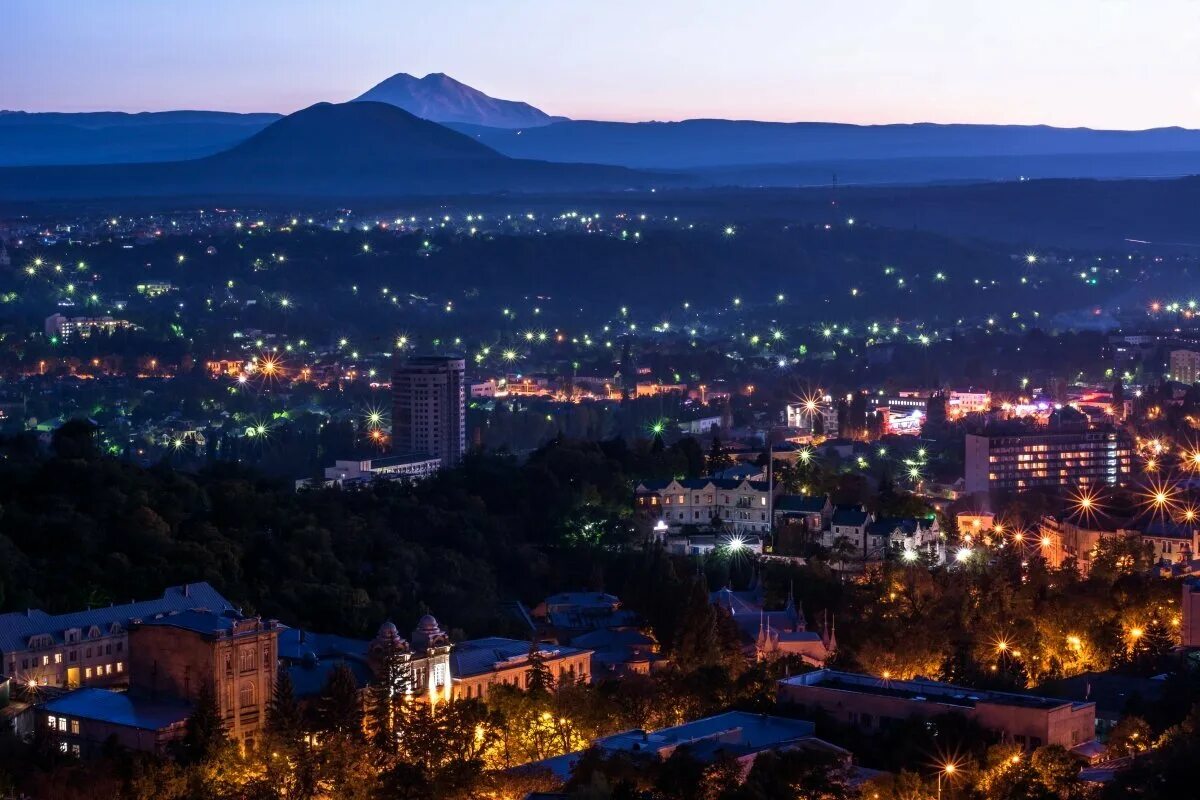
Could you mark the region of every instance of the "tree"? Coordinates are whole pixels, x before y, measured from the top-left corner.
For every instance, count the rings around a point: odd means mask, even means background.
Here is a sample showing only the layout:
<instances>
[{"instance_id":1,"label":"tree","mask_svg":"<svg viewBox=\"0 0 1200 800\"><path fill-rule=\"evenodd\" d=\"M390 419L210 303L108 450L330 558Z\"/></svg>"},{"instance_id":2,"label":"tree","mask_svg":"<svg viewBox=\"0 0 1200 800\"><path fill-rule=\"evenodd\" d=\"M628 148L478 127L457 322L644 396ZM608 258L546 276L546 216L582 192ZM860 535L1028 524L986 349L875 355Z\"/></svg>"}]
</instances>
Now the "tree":
<instances>
[{"instance_id":1,"label":"tree","mask_svg":"<svg viewBox=\"0 0 1200 800\"><path fill-rule=\"evenodd\" d=\"M1195 796L1195 769L1200 760L1200 705L1196 705L1183 722L1165 731L1154 749L1133 760L1128 768L1117 773L1113 782L1106 787L1103 796L1106 800L1121 800L1132 797L1148 800L1175 800L1179 798Z\"/></svg>"},{"instance_id":2,"label":"tree","mask_svg":"<svg viewBox=\"0 0 1200 800\"><path fill-rule=\"evenodd\" d=\"M362 739L364 724L362 704L356 680L348 665L343 662L336 665L330 674L318 700L319 713L317 723L318 730L335 734L348 739Z\"/></svg>"},{"instance_id":3,"label":"tree","mask_svg":"<svg viewBox=\"0 0 1200 800\"><path fill-rule=\"evenodd\" d=\"M926 436L935 431L940 431L947 423L947 399L944 392L939 391L930 396L926 403L926 413L923 430Z\"/></svg>"},{"instance_id":4,"label":"tree","mask_svg":"<svg viewBox=\"0 0 1200 800\"><path fill-rule=\"evenodd\" d=\"M707 461L707 468L710 475L714 474L718 471L726 468L732 464L732 459L725 450L719 437L714 437L710 449Z\"/></svg>"},{"instance_id":5,"label":"tree","mask_svg":"<svg viewBox=\"0 0 1200 800\"><path fill-rule=\"evenodd\" d=\"M693 756L689 747L685 745L673 750L671 754L663 763L659 769L655 785L656 795L664 800L698 800L705 796L706 777L704 764Z\"/></svg>"},{"instance_id":6,"label":"tree","mask_svg":"<svg viewBox=\"0 0 1200 800\"><path fill-rule=\"evenodd\" d=\"M526 671L526 689L532 696L548 697L554 687L554 679L546 662L546 655L541 649L537 640L532 639L528 655L528 667Z\"/></svg>"},{"instance_id":7,"label":"tree","mask_svg":"<svg viewBox=\"0 0 1200 800\"><path fill-rule=\"evenodd\" d=\"M1074 795L1079 785L1079 763L1066 748L1059 745L1049 745L1036 749L1030 759L1031 766L1038 780L1052 797L1064 800Z\"/></svg>"},{"instance_id":8,"label":"tree","mask_svg":"<svg viewBox=\"0 0 1200 800\"><path fill-rule=\"evenodd\" d=\"M203 681L200 685L192 714L187 718L185 734L182 741L181 759L187 763L198 764L207 761L215 756L230 743L225 731L215 691L211 681Z\"/></svg>"},{"instance_id":9,"label":"tree","mask_svg":"<svg viewBox=\"0 0 1200 800\"><path fill-rule=\"evenodd\" d=\"M873 779L863 787L862 797L872 800L929 800L931 793L919 774L903 768L898 774L885 773L879 777Z\"/></svg>"},{"instance_id":10,"label":"tree","mask_svg":"<svg viewBox=\"0 0 1200 800\"><path fill-rule=\"evenodd\" d=\"M293 683L287 668L281 667L278 672L267 715L267 731L285 743L294 744L302 738L303 730L301 710L295 696Z\"/></svg>"},{"instance_id":11,"label":"tree","mask_svg":"<svg viewBox=\"0 0 1200 800\"><path fill-rule=\"evenodd\" d=\"M685 671L717 662L722 654L722 650L718 635L717 611L713 606L702 578L696 577L692 581L684 602L676 640L674 644L674 662Z\"/></svg>"},{"instance_id":12,"label":"tree","mask_svg":"<svg viewBox=\"0 0 1200 800\"><path fill-rule=\"evenodd\" d=\"M95 440L97 431L96 425L85 419L72 419L67 421L53 432L51 439L51 446L57 456L64 459L94 459L98 454Z\"/></svg>"},{"instance_id":13,"label":"tree","mask_svg":"<svg viewBox=\"0 0 1200 800\"><path fill-rule=\"evenodd\" d=\"M834 757L814 752L797 749L784 751L769 751L759 755L750 770L743 785L734 795L738 800L774 800L778 798L793 798L797 800L841 800L849 795L850 789L846 783L843 765Z\"/></svg>"},{"instance_id":14,"label":"tree","mask_svg":"<svg viewBox=\"0 0 1200 800\"><path fill-rule=\"evenodd\" d=\"M377 652L376 680L370 685L371 721L376 746L386 754L395 754L399 746L399 736L402 726L405 703L409 701L408 695L411 688L411 677L407 651L402 641L397 635L382 641Z\"/></svg>"},{"instance_id":15,"label":"tree","mask_svg":"<svg viewBox=\"0 0 1200 800\"><path fill-rule=\"evenodd\" d=\"M1170 629L1160 616L1154 616L1146 627L1140 640L1144 652L1145 666L1151 669L1157 668L1163 657L1170 653L1175 645L1175 638Z\"/></svg>"},{"instance_id":16,"label":"tree","mask_svg":"<svg viewBox=\"0 0 1200 800\"><path fill-rule=\"evenodd\" d=\"M1110 734L1107 746L1107 754L1115 758L1140 754L1150 749L1153 743L1152 739L1153 734L1149 724L1139 716L1129 714L1121 718Z\"/></svg>"}]
</instances>

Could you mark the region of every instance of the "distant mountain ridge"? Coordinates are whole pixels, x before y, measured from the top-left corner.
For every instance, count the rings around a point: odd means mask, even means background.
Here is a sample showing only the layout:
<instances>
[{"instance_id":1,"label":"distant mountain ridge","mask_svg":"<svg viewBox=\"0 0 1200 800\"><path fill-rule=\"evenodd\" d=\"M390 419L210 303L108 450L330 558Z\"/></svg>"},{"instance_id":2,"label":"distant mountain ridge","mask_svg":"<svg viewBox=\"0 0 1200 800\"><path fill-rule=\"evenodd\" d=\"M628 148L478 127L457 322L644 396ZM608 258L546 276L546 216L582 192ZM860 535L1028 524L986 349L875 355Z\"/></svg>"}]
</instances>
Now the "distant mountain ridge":
<instances>
[{"instance_id":1,"label":"distant mountain ridge","mask_svg":"<svg viewBox=\"0 0 1200 800\"><path fill-rule=\"evenodd\" d=\"M245 114L226 112L184 110L159 112L84 112L80 113L0 111L0 166L149 162L197 158L227 149L280 118L280 114L260 113Z\"/></svg>"},{"instance_id":2,"label":"distant mountain ridge","mask_svg":"<svg viewBox=\"0 0 1200 800\"><path fill-rule=\"evenodd\" d=\"M228 150L201 159L156 163L0 168L0 200L54 200L157 197L228 197L353 198L509 192L615 191L648 184L665 179L616 167L554 163L509 158L462 134L386 103L355 102L339 104L320 103L282 118Z\"/></svg>"},{"instance_id":3,"label":"distant mountain ridge","mask_svg":"<svg viewBox=\"0 0 1200 800\"><path fill-rule=\"evenodd\" d=\"M1175 127L1128 131L1041 126L918 123L874 125L818 122L779 123L742 120L695 119L676 122L612 122L569 120L520 132L454 123L449 125L512 157L613 164L635 168L683 169L761 165L779 165L848 159L963 158L1045 155L1200 152L1200 131Z\"/></svg>"},{"instance_id":4,"label":"distant mountain ridge","mask_svg":"<svg viewBox=\"0 0 1200 800\"><path fill-rule=\"evenodd\" d=\"M526 103L495 99L440 72L418 78L401 72L374 87L351 103L384 104L465 135L478 145L523 162L602 165L633 170L687 173L693 186L786 187L828 185L836 174L842 184L926 184L969 181L1003 181L1030 178L1105 178L1175 177L1200 173L1200 131L1177 128L1123 131L1037 126L917 123L874 125L814 122L781 123L746 120L695 119L678 122L605 122L552 117ZM120 112L60 113L0 112L0 166L182 162L232 151L283 117L272 114L241 114L187 110L129 114ZM354 135L385 164L394 156L359 129ZM321 157L343 162L342 156L327 149ZM357 124L368 125L378 111L364 114ZM263 150L255 160L282 159ZM332 130L324 135L327 143L337 142ZM407 136L416 129L406 122Z\"/></svg>"},{"instance_id":5,"label":"distant mountain ridge","mask_svg":"<svg viewBox=\"0 0 1200 800\"><path fill-rule=\"evenodd\" d=\"M398 73L376 85L355 99L355 101L374 101L394 105L422 118L441 123L471 124L504 129L515 129L544 126L566 118L553 117L525 102L497 99L441 73L431 73L419 79L407 73Z\"/></svg>"}]
</instances>

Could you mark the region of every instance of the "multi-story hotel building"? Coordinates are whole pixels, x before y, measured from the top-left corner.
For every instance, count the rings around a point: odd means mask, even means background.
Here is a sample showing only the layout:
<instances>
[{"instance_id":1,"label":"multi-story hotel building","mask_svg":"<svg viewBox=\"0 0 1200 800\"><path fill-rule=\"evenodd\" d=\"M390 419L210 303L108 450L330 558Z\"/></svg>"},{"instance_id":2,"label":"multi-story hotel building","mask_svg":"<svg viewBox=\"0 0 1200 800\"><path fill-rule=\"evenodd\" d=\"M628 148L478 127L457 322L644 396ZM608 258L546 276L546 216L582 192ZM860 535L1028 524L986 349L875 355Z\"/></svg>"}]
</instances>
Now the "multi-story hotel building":
<instances>
[{"instance_id":1,"label":"multi-story hotel building","mask_svg":"<svg viewBox=\"0 0 1200 800\"><path fill-rule=\"evenodd\" d=\"M102 317L68 317L56 313L45 319L44 328L46 336L57 337L66 342L74 337L87 338L98 332L110 335L120 330L127 330L135 327L131 322L106 316Z\"/></svg>"},{"instance_id":2,"label":"multi-story hotel building","mask_svg":"<svg viewBox=\"0 0 1200 800\"><path fill-rule=\"evenodd\" d=\"M462 358L430 356L410 358L395 369L392 381L393 405L393 450L397 453L423 454L440 459L443 466L452 466L460 463L466 447L465 394L464 382L465 362Z\"/></svg>"},{"instance_id":3,"label":"multi-story hotel building","mask_svg":"<svg viewBox=\"0 0 1200 800\"><path fill-rule=\"evenodd\" d=\"M1007 435L967 434L965 450L965 490L970 493L998 490L1020 491L1037 487L1060 487L1123 484L1131 472L1132 448L1128 438L1113 427L1095 429L1051 430Z\"/></svg>"},{"instance_id":4,"label":"multi-story hotel building","mask_svg":"<svg viewBox=\"0 0 1200 800\"><path fill-rule=\"evenodd\" d=\"M1179 383L1192 384L1200 381L1200 352L1190 350L1180 349L1171 351L1169 355L1169 378Z\"/></svg>"}]
</instances>

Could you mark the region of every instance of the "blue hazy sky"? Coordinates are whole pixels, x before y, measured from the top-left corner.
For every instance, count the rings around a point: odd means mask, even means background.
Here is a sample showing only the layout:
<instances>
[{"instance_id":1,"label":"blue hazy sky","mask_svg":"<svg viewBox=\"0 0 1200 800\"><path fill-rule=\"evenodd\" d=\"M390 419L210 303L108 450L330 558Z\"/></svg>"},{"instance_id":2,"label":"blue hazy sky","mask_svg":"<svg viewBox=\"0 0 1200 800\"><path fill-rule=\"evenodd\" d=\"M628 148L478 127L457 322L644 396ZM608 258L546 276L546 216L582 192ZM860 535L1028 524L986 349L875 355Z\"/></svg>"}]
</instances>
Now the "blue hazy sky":
<instances>
[{"instance_id":1,"label":"blue hazy sky","mask_svg":"<svg viewBox=\"0 0 1200 800\"><path fill-rule=\"evenodd\" d=\"M1200 128L1200 2L1188 0L518 0L0 0L0 108L35 110L154 110L182 108L288 112L320 100L348 100L394 72L444 72L497 97L526 100L551 113L581 118L636 120L711 117L862 122L1012 122L1123 128L1180 125Z\"/></svg>"}]
</instances>

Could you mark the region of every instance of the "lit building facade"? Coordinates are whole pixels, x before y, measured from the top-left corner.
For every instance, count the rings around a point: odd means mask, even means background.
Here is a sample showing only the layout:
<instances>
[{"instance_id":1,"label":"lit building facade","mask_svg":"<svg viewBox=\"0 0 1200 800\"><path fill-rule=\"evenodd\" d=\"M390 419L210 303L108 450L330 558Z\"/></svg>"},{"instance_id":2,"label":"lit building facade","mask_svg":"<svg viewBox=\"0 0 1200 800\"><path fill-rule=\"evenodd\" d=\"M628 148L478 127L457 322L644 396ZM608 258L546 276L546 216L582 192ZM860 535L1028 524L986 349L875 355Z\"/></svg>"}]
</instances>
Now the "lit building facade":
<instances>
[{"instance_id":1,"label":"lit building facade","mask_svg":"<svg viewBox=\"0 0 1200 800\"><path fill-rule=\"evenodd\" d=\"M276 621L242 616L234 612L219 614L208 611L185 611L161 615L136 624L131 632L130 689L132 694L157 701L172 700L195 704L206 684L213 689L226 732L232 740L250 750L262 736L267 722L267 709L273 693L278 661L278 635L282 627Z\"/></svg>"},{"instance_id":2,"label":"lit building facade","mask_svg":"<svg viewBox=\"0 0 1200 800\"><path fill-rule=\"evenodd\" d=\"M684 526L716 527L731 533L769 533L771 526L771 488L767 481L702 478L666 481L640 482L635 489L635 509L649 519L661 521L668 531L677 531Z\"/></svg>"},{"instance_id":3,"label":"lit building facade","mask_svg":"<svg viewBox=\"0 0 1200 800\"><path fill-rule=\"evenodd\" d=\"M487 699L490 689L497 685L509 685L523 690L528 688L531 642L497 637L462 641L454 647L450 654L450 668L453 679L453 697ZM590 683L593 650L543 643L536 644L540 658L554 680L559 683Z\"/></svg>"},{"instance_id":4,"label":"lit building facade","mask_svg":"<svg viewBox=\"0 0 1200 800\"><path fill-rule=\"evenodd\" d=\"M393 405L393 450L398 453L421 453L440 459L443 466L453 466L461 461L466 445L465 389L464 385L465 361L459 357L412 357L395 369L392 381Z\"/></svg>"},{"instance_id":5,"label":"lit building facade","mask_svg":"<svg viewBox=\"0 0 1200 800\"><path fill-rule=\"evenodd\" d=\"M397 455L361 460L336 460L334 466L325 468L323 482L306 479L296 481L297 490L317 486L351 486L368 484L376 480L408 482L424 479L436 473L442 466L441 459L422 454Z\"/></svg>"},{"instance_id":6,"label":"lit building facade","mask_svg":"<svg viewBox=\"0 0 1200 800\"><path fill-rule=\"evenodd\" d=\"M57 337L64 342L76 337L83 338L88 338L97 333L112 334L117 331L131 329L135 327L131 322L111 317L68 317L57 313L45 319L44 330L47 336Z\"/></svg>"},{"instance_id":7,"label":"lit building facade","mask_svg":"<svg viewBox=\"0 0 1200 800\"><path fill-rule=\"evenodd\" d=\"M1200 577L1190 577L1183 582L1181 608L1181 643L1183 647L1200 649Z\"/></svg>"},{"instance_id":8,"label":"lit building facade","mask_svg":"<svg viewBox=\"0 0 1200 800\"><path fill-rule=\"evenodd\" d=\"M1132 461L1132 445L1124 434L1111 428L1037 432L1012 435L967 435L965 449L965 490L969 493L999 490L1020 491L1037 487L1066 487L1123 484L1129 477Z\"/></svg>"},{"instance_id":9,"label":"lit building facade","mask_svg":"<svg viewBox=\"0 0 1200 800\"><path fill-rule=\"evenodd\" d=\"M1047 745L1060 745L1068 750L1090 744L1095 738L1095 704L1050 698L1027 694L981 690L923 679L905 680L884 680L876 676L822 669L782 680L779 684L779 702L800 706L806 712L825 711L838 723L870 732L885 730L902 724L911 717L933 717L950 713L962 715L1001 735L1002 739L1030 750Z\"/></svg>"},{"instance_id":10,"label":"lit building facade","mask_svg":"<svg viewBox=\"0 0 1200 800\"><path fill-rule=\"evenodd\" d=\"M232 610L233 606L210 585L203 582L169 588L157 599L54 615L36 609L0 615L0 661L4 676L19 683L66 688L121 685L127 683L130 654L129 627L141 620L169 612L205 608L220 612Z\"/></svg>"},{"instance_id":11,"label":"lit building facade","mask_svg":"<svg viewBox=\"0 0 1200 800\"><path fill-rule=\"evenodd\" d=\"M1174 381L1187 384L1193 384L1200 380L1200 352L1181 349L1171 351L1169 355L1169 378Z\"/></svg>"}]
</instances>

